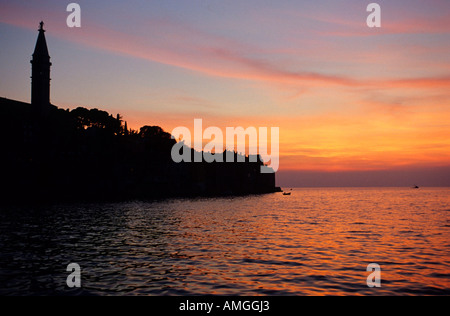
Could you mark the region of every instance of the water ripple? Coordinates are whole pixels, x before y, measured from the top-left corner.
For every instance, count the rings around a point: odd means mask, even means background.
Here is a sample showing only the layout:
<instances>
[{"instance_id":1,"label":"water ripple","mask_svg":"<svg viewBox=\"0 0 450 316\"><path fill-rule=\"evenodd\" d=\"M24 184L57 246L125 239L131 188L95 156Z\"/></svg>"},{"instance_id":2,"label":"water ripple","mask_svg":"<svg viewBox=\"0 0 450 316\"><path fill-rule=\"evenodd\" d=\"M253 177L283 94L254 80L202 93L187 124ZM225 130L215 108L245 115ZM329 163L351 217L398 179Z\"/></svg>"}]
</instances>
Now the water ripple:
<instances>
[{"instance_id":1,"label":"water ripple","mask_svg":"<svg viewBox=\"0 0 450 316\"><path fill-rule=\"evenodd\" d=\"M228 295L450 295L450 273L449 189L404 190L400 189L298 189L288 198L279 194L223 199L182 199L170 201L67 205L25 209L12 208L0 210L0 295L199 295L209 294ZM66 287L67 264L77 262L82 268L82 290L73 290ZM382 288L368 288L366 266L374 262L381 266Z\"/></svg>"}]
</instances>

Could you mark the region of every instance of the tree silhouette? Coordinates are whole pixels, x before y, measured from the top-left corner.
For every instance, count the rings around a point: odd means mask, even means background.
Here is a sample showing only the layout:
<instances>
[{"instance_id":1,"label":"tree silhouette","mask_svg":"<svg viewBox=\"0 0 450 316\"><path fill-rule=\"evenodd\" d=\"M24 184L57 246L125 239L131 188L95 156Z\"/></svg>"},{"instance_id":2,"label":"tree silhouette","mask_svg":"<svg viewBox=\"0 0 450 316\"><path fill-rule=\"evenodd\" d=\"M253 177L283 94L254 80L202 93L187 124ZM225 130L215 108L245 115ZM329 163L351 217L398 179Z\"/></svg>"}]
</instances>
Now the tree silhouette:
<instances>
[{"instance_id":1,"label":"tree silhouette","mask_svg":"<svg viewBox=\"0 0 450 316\"><path fill-rule=\"evenodd\" d=\"M28 200L64 200L150 198L170 196L186 196L257 193L272 192L276 189L274 175L261 175L259 167L263 164L260 160L253 164L246 156L244 163L173 163L171 156L171 150L176 141L171 135L158 126L144 126L138 131L129 130L121 115L113 116L102 110L79 107L71 111L50 107L47 116L38 121L33 118L30 104L0 98L0 113L5 122L0 127L0 138L2 151L1 160L3 181L9 185L2 192L3 200L20 199L25 195ZM195 151L185 145L184 150L190 150L193 157ZM239 154L233 153L236 162Z\"/></svg>"}]
</instances>

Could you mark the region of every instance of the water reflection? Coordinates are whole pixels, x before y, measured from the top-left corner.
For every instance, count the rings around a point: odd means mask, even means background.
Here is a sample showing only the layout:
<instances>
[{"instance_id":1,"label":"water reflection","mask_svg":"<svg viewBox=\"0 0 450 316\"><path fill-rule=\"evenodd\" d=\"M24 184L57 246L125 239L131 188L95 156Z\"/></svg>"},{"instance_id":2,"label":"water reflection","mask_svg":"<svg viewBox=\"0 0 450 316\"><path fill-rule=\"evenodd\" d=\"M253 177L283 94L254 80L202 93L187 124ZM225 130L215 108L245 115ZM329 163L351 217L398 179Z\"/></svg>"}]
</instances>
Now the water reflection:
<instances>
[{"instance_id":1,"label":"water reflection","mask_svg":"<svg viewBox=\"0 0 450 316\"><path fill-rule=\"evenodd\" d=\"M30 209L9 208L0 211L1 281L0 294L123 295L185 295L208 294L242 295L413 294L450 294L450 231L450 189L409 190L389 189L300 189L288 197L277 194L236 198L177 200L161 202L137 202L109 204L64 205ZM67 289L65 268L72 261L82 266L82 289L77 291ZM366 286L366 266L374 261L382 266L382 289L371 289Z\"/></svg>"}]
</instances>

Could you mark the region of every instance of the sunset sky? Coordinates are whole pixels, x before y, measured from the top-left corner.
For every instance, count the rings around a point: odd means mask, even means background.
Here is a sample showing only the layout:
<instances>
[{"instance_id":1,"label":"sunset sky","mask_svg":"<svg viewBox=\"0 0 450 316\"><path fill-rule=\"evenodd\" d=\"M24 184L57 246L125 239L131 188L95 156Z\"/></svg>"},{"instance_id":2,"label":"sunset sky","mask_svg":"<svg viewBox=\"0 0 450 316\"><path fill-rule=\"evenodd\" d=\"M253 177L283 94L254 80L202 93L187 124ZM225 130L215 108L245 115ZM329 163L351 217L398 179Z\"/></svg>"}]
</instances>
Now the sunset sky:
<instances>
[{"instance_id":1,"label":"sunset sky","mask_svg":"<svg viewBox=\"0 0 450 316\"><path fill-rule=\"evenodd\" d=\"M202 118L204 126L280 127L280 185L298 186L349 185L450 185L450 0L378 0L382 10L382 28L372 29L366 26L368 0L287 0L275 1L259 0L119 1L115 0L75 1L81 5L82 28L68 28L66 7L71 1L52 0L40 1L0 1L0 97L30 102L30 61L36 40L39 21L44 20L52 67L51 102L61 108L89 107L121 114L132 129L145 125L158 125L170 133L177 126L193 127L194 118Z\"/></svg>"}]
</instances>

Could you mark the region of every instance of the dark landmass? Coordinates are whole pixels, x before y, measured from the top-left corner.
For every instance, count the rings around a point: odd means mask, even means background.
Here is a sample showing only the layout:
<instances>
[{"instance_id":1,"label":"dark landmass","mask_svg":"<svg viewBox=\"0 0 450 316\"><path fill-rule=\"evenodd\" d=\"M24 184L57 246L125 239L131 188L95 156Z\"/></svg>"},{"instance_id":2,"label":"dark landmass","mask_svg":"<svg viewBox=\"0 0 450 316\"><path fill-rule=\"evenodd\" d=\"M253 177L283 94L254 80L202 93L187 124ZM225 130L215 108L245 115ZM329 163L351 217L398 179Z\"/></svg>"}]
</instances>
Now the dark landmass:
<instances>
[{"instance_id":1,"label":"dark landmass","mask_svg":"<svg viewBox=\"0 0 450 316\"><path fill-rule=\"evenodd\" d=\"M30 104L7 99L0 97L0 116L3 122L0 127L2 196L2 201L30 202L43 201L56 201L150 199L168 197L181 197L255 194L275 192L275 174L260 174L261 161L251 163L246 156L246 162L208 163L174 163L171 158L171 150L176 141L158 126L144 126L139 131L129 130L119 115L115 117L104 111L93 109L89 110L81 107L73 110L63 110L51 105L47 109L45 115L37 115Z\"/></svg>"},{"instance_id":2,"label":"dark landmass","mask_svg":"<svg viewBox=\"0 0 450 316\"><path fill-rule=\"evenodd\" d=\"M263 163L259 158L256 162L250 162L247 156L243 162L209 163L205 162L187 163L174 163L171 156L172 148L176 142L171 135L158 126L144 126L139 131L129 130L119 114L115 117L102 110L79 107L73 110L64 110L52 105L50 101L51 66L50 57L45 35L44 22L40 21L39 25L38 36L32 57L31 104L8 99L0 98L0 116L3 122L0 126L0 167L2 185L0 192L0 203L7 201L18 202L59 201L145 199L185 196L236 195L275 192L275 174L261 174L260 169ZM191 158L196 153L184 145L181 149L191 151ZM236 162L237 154L232 153Z\"/></svg>"}]
</instances>

